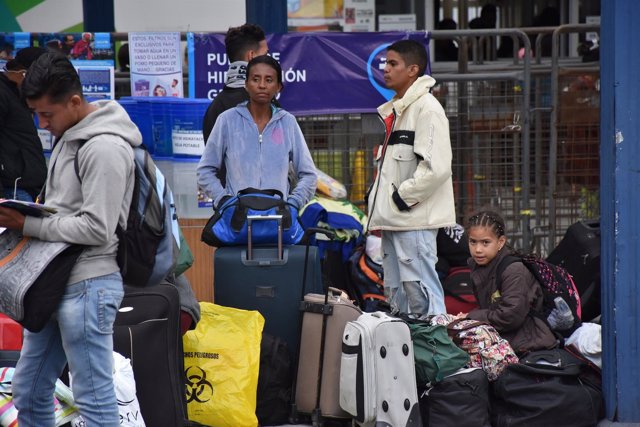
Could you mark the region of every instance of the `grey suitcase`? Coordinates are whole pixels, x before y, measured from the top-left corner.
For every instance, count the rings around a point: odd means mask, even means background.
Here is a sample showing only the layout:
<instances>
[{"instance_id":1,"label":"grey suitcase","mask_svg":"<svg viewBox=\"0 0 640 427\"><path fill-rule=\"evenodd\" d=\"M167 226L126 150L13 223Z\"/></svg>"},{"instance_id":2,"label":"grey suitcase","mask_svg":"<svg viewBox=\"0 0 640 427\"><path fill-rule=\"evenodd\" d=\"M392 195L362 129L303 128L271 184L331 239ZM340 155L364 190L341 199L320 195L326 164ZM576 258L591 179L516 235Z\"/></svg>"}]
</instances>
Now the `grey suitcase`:
<instances>
[{"instance_id":1,"label":"grey suitcase","mask_svg":"<svg viewBox=\"0 0 640 427\"><path fill-rule=\"evenodd\" d=\"M343 336L340 379L340 404L343 409L353 415L357 424L366 427L422 427L417 392L413 348L409 328L405 322L381 312L363 313L357 320L347 323Z\"/></svg>"},{"instance_id":2,"label":"grey suitcase","mask_svg":"<svg viewBox=\"0 0 640 427\"><path fill-rule=\"evenodd\" d=\"M340 408L339 399L340 364L342 344L342 336L347 322L355 320L362 314L361 310L352 303L344 293L337 289L329 288L326 294L305 294L301 307L303 314L299 358L295 390L295 400L297 412L310 414L314 425L319 425L324 418L331 418L348 419L352 416Z\"/></svg>"}]
</instances>

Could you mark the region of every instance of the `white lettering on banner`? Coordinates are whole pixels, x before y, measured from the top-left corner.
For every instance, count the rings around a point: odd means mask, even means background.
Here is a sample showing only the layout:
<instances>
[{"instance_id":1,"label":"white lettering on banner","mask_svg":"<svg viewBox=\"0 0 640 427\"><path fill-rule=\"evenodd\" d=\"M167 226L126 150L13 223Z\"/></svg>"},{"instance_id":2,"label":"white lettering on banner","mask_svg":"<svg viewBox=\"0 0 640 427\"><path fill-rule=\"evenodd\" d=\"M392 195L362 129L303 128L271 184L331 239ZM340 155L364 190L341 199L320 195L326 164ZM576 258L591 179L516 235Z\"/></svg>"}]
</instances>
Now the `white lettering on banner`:
<instances>
[{"instance_id":1,"label":"white lettering on banner","mask_svg":"<svg viewBox=\"0 0 640 427\"><path fill-rule=\"evenodd\" d=\"M283 81L288 82L293 82L300 81L305 82L306 80L306 70L294 70L290 67L289 69L283 72Z\"/></svg>"},{"instance_id":2,"label":"white lettering on banner","mask_svg":"<svg viewBox=\"0 0 640 427\"><path fill-rule=\"evenodd\" d=\"M271 52L269 53L271 57L278 61L279 61L280 56L280 52Z\"/></svg>"},{"instance_id":3,"label":"white lettering on banner","mask_svg":"<svg viewBox=\"0 0 640 427\"><path fill-rule=\"evenodd\" d=\"M224 84L226 80L227 75L227 71L208 71L207 74L207 79L209 84L213 83L218 84Z\"/></svg>"},{"instance_id":4,"label":"white lettering on banner","mask_svg":"<svg viewBox=\"0 0 640 427\"><path fill-rule=\"evenodd\" d=\"M207 96L209 100L213 100L218 93L218 90L216 89L210 89L207 94Z\"/></svg>"},{"instance_id":5,"label":"white lettering on banner","mask_svg":"<svg viewBox=\"0 0 640 427\"><path fill-rule=\"evenodd\" d=\"M173 131L172 134L173 154L185 155L200 156L204 153L204 139L201 130L181 130L177 131Z\"/></svg>"},{"instance_id":6,"label":"white lettering on banner","mask_svg":"<svg viewBox=\"0 0 640 427\"><path fill-rule=\"evenodd\" d=\"M224 65L228 63L227 53L211 53L207 55L208 58L207 63L209 66L213 62L214 62L220 65Z\"/></svg>"},{"instance_id":7,"label":"white lettering on banner","mask_svg":"<svg viewBox=\"0 0 640 427\"><path fill-rule=\"evenodd\" d=\"M217 71L213 71L215 72L208 71L207 74L207 81L209 84L214 83L218 83L218 74L221 72Z\"/></svg>"}]
</instances>

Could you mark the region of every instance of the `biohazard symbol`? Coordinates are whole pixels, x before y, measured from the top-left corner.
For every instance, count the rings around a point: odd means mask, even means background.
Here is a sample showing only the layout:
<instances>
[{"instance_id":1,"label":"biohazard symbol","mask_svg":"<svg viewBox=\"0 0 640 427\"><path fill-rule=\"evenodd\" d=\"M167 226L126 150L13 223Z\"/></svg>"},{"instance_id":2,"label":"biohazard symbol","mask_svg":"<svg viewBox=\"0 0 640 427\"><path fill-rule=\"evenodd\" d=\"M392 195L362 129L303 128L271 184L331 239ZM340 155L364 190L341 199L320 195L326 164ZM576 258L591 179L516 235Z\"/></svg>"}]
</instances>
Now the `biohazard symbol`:
<instances>
[{"instance_id":1,"label":"biohazard symbol","mask_svg":"<svg viewBox=\"0 0 640 427\"><path fill-rule=\"evenodd\" d=\"M210 400L213 395L213 387L211 383L206 380L206 372L199 367L195 366L186 368L185 375L187 380L186 387L186 392L187 402L191 402L194 401L200 403L204 403Z\"/></svg>"}]
</instances>

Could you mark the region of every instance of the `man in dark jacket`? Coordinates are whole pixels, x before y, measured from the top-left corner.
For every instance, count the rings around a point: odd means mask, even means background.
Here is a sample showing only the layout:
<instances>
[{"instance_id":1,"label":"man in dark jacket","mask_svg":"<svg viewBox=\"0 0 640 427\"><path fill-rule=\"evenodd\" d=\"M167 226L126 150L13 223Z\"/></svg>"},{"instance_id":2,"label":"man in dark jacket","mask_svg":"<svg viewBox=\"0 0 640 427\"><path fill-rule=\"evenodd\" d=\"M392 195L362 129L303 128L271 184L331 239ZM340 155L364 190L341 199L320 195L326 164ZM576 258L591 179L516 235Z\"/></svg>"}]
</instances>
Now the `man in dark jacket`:
<instances>
[{"instance_id":1,"label":"man in dark jacket","mask_svg":"<svg viewBox=\"0 0 640 427\"><path fill-rule=\"evenodd\" d=\"M14 59L8 61L3 71L0 75L0 178L1 190L0 197L7 198L14 198L30 201L34 200L44 184L47 173L46 161L43 154L42 147L32 115L20 96L20 86L29 67L46 49L35 47L28 47L19 51Z\"/></svg>"},{"instance_id":2,"label":"man in dark jacket","mask_svg":"<svg viewBox=\"0 0 640 427\"><path fill-rule=\"evenodd\" d=\"M245 90L246 70L247 64L253 57L268 54L268 48L264 31L256 24L245 24L241 26L229 28L225 38L225 48L230 64L223 90L216 96L208 108L203 119L203 130L204 142L206 143L218 117L221 113L250 98Z\"/></svg>"}]
</instances>

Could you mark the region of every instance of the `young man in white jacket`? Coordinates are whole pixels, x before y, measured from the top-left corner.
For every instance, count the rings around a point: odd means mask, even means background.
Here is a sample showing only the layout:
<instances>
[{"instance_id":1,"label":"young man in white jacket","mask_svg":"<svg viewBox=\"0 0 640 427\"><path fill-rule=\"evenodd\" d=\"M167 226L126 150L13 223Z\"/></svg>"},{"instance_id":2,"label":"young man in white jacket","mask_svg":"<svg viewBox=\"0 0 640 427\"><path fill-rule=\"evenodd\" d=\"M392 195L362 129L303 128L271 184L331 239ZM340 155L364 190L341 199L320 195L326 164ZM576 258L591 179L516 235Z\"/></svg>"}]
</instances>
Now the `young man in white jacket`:
<instances>
[{"instance_id":1,"label":"young man in white jacket","mask_svg":"<svg viewBox=\"0 0 640 427\"><path fill-rule=\"evenodd\" d=\"M416 41L402 40L388 46L384 76L386 86L397 93L392 99L377 109L385 124L386 130L384 144L377 151L377 174L368 196L369 231L381 230L382 239L383 265L385 276L385 293L393 309L418 315L446 313L442 287L435 269L437 259L436 236L439 228L455 224L455 214L451 168L452 156L448 120L441 105L429 91L436 83L432 77L425 75L427 56L424 47Z\"/></svg>"}]
</instances>

